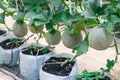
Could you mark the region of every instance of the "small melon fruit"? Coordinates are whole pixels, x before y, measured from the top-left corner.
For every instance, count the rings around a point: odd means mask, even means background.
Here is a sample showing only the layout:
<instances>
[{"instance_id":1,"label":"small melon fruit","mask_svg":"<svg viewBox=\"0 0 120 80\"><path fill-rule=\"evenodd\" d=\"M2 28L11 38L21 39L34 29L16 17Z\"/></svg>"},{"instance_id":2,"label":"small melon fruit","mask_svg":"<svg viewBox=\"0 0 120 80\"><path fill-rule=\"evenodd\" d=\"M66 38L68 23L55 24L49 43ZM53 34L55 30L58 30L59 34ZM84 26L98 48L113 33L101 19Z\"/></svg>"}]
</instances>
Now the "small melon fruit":
<instances>
[{"instance_id":1,"label":"small melon fruit","mask_svg":"<svg viewBox=\"0 0 120 80\"><path fill-rule=\"evenodd\" d=\"M88 40L89 38L89 45L93 48L97 50L104 50L108 48L111 44L113 40L113 35L107 32L104 28L105 27L99 27L101 26L97 27L99 26L95 27L89 32Z\"/></svg>"},{"instance_id":2,"label":"small melon fruit","mask_svg":"<svg viewBox=\"0 0 120 80\"><path fill-rule=\"evenodd\" d=\"M33 33L37 33L41 32L44 28L44 25L39 25L41 26L29 26L29 30Z\"/></svg>"},{"instance_id":3,"label":"small melon fruit","mask_svg":"<svg viewBox=\"0 0 120 80\"><path fill-rule=\"evenodd\" d=\"M18 37L25 37L23 36L27 35L28 31L27 24L24 22L20 23L16 22L12 25L14 26L12 27L14 35Z\"/></svg>"},{"instance_id":4,"label":"small melon fruit","mask_svg":"<svg viewBox=\"0 0 120 80\"><path fill-rule=\"evenodd\" d=\"M71 34L69 31L69 29L65 29L62 35L62 41L64 45L68 48L72 48L76 45L80 43L82 40L82 36L81 32L76 34Z\"/></svg>"},{"instance_id":5,"label":"small melon fruit","mask_svg":"<svg viewBox=\"0 0 120 80\"><path fill-rule=\"evenodd\" d=\"M51 45L56 45L60 43L61 39L61 35L59 31L55 30L55 33L51 33L51 31L48 31L46 34L45 38L47 43Z\"/></svg>"}]
</instances>

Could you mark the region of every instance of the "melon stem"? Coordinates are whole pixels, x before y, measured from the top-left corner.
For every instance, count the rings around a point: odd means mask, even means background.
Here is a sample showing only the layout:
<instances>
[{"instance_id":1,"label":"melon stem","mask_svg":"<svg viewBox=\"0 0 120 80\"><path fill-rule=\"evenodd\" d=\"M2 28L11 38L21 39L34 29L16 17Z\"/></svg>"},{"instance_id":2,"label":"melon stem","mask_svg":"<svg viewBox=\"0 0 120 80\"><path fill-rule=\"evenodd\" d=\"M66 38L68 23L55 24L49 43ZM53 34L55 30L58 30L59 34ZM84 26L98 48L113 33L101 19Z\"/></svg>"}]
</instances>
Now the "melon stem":
<instances>
[{"instance_id":1,"label":"melon stem","mask_svg":"<svg viewBox=\"0 0 120 80\"><path fill-rule=\"evenodd\" d=\"M15 0L16 8L16 12L18 12L19 11L18 6L18 2L17 1L19 0Z\"/></svg>"},{"instance_id":2,"label":"melon stem","mask_svg":"<svg viewBox=\"0 0 120 80\"><path fill-rule=\"evenodd\" d=\"M116 53L115 62L117 62L119 53L117 43L114 35L114 41Z\"/></svg>"},{"instance_id":3,"label":"melon stem","mask_svg":"<svg viewBox=\"0 0 120 80\"><path fill-rule=\"evenodd\" d=\"M38 44L41 37L41 32L39 36L39 34L37 34L38 38L36 42Z\"/></svg>"},{"instance_id":4,"label":"melon stem","mask_svg":"<svg viewBox=\"0 0 120 80\"><path fill-rule=\"evenodd\" d=\"M74 62L76 58L76 57L80 56L77 54L72 58L71 62Z\"/></svg>"},{"instance_id":5,"label":"melon stem","mask_svg":"<svg viewBox=\"0 0 120 80\"><path fill-rule=\"evenodd\" d=\"M14 31L9 28L8 27L6 23L4 24L8 31Z\"/></svg>"},{"instance_id":6,"label":"melon stem","mask_svg":"<svg viewBox=\"0 0 120 80\"><path fill-rule=\"evenodd\" d=\"M33 34L29 36L27 36L29 37L25 39L21 42L26 42L28 40L33 36L35 35Z\"/></svg>"},{"instance_id":7,"label":"melon stem","mask_svg":"<svg viewBox=\"0 0 120 80\"><path fill-rule=\"evenodd\" d=\"M86 28L84 26L83 30L85 33L86 35L87 33Z\"/></svg>"}]
</instances>

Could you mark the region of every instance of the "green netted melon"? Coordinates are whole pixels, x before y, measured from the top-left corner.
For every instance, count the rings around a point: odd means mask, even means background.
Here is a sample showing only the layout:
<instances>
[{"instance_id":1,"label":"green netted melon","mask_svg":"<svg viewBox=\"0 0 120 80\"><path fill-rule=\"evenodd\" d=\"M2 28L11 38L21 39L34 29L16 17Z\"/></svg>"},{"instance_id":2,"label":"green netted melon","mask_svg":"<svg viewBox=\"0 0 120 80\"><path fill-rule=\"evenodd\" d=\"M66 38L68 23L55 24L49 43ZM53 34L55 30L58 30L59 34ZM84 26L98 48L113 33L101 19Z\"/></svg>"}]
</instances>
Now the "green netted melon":
<instances>
[{"instance_id":1,"label":"green netted melon","mask_svg":"<svg viewBox=\"0 0 120 80\"><path fill-rule=\"evenodd\" d=\"M111 44L113 40L113 35L109 33L102 27L94 27L90 32L88 37L89 41L89 45L93 48L97 50L104 50L108 48Z\"/></svg>"},{"instance_id":2,"label":"green netted melon","mask_svg":"<svg viewBox=\"0 0 120 80\"><path fill-rule=\"evenodd\" d=\"M54 34L51 34L50 31L47 32L45 38L46 42L51 45L55 45L59 44L61 40L61 36L60 32L56 30Z\"/></svg>"},{"instance_id":3,"label":"green netted melon","mask_svg":"<svg viewBox=\"0 0 120 80\"><path fill-rule=\"evenodd\" d=\"M29 30L33 33L38 33L42 31L43 31L44 27L44 25L39 25L41 26L29 26Z\"/></svg>"},{"instance_id":4,"label":"green netted melon","mask_svg":"<svg viewBox=\"0 0 120 80\"><path fill-rule=\"evenodd\" d=\"M15 36L20 37L25 37L23 36L27 35L28 31L27 24L25 22L21 23L15 22L13 25L13 32Z\"/></svg>"},{"instance_id":5,"label":"green netted melon","mask_svg":"<svg viewBox=\"0 0 120 80\"><path fill-rule=\"evenodd\" d=\"M76 34L70 34L68 29L65 29L65 30L62 35L62 41L64 45L68 48L72 48L76 45L80 43L82 40L82 36L81 32Z\"/></svg>"}]
</instances>

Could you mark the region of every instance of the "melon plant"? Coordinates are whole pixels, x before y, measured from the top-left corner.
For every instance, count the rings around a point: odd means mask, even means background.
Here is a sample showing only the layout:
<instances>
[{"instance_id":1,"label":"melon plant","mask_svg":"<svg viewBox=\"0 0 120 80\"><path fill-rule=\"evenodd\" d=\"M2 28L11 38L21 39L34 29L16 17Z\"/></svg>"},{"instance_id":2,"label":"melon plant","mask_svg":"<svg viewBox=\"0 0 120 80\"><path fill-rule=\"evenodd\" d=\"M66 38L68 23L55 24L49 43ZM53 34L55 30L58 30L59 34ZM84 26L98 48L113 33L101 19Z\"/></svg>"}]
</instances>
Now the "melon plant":
<instances>
[{"instance_id":1,"label":"melon plant","mask_svg":"<svg viewBox=\"0 0 120 80\"><path fill-rule=\"evenodd\" d=\"M94 27L89 33L88 40L89 38L89 45L93 48L97 50L104 50L108 48L111 44L113 40L113 35L110 33L106 31L104 27L96 26L98 27Z\"/></svg>"},{"instance_id":2,"label":"melon plant","mask_svg":"<svg viewBox=\"0 0 120 80\"><path fill-rule=\"evenodd\" d=\"M76 45L82 41L82 36L81 32L74 34L70 33L70 30L69 29L65 29L62 35L62 41L64 45L68 48L72 48Z\"/></svg>"},{"instance_id":3,"label":"melon plant","mask_svg":"<svg viewBox=\"0 0 120 80\"><path fill-rule=\"evenodd\" d=\"M59 31L57 30L53 30L55 29L48 31L46 34L45 39L48 44L52 45L56 45L60 43L61 39L61 35Z\"/></svg>"},{"instance_id":4,"label":"melon plant","mask_svg":"<svg viewBox=\"0 0 120 80\"><path fill-rule=\"evenodd\" d=\"M13 28L12 26L13 30L13 32L15 36L20 37L25 37L23 36L27 35L28 31L27 25L24 21L20 22L17 22L17 21L13 24Z\"/></svg>"},{"instance_id":5,"label":"melon plant","mask_svg":"<svg viewBox=\"0 0 120 80\"><path fill-rule=\"evenodd\" d=\"M30 24L29 29L32 33L37 33L41 32L44 28L44 25L37 26L33 25L31 25Z\"/></svg>"}]
</instances>

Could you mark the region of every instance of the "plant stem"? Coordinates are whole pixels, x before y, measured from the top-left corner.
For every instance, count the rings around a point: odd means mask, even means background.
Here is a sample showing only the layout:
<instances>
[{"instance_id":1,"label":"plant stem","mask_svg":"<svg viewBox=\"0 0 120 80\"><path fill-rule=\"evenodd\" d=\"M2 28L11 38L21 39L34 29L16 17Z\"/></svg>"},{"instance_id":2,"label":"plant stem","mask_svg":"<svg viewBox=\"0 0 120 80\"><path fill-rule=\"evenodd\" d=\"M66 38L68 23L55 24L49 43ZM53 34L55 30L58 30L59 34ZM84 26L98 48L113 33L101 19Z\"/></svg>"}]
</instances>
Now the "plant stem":
<instances>
[{"instance_id":1,"label":"plant stem","mask_svg":"<svg viewBox=\"0 0 120 80\"><path fill-rule=\"evenodd\" d=\"M88 32L86 30L85 26L83 29L83 30L87 36Z\"/></svg>"},{"instance_id":2,"label":"plant stem","mask_svg":"<svg viewBox=\"0 0 120 80\"><path fill-rule=\"evenodd\" d=\"M22 5L24 8L24 5L23 0L21 0Z\"/></svg>"},{"instance_id":3,"label":"plant stem","mask_svg":"<svg viewBox=\"0 0 120 80\"><path fill-rule=\"evenodd\" d=\"M19 0L15 0L16 8L16 12L18 12L18 5L17 1Z\"/></svg>"},{"instance_id":4,"label":"plant stem","mask_svg":"<svg viewBox=\"0 0 120 80\"><path fill-rule=\"evenodd\" d=\"M69 9L69 7L64 0L63 2L68 9Z\"/></svg>"},{"instance_id":5,"label":"plant stem","mask_svg":"<svg viewBox=\"0 0 120 80\"><path fill-rule=\"evenodd\" d=\"M114 44L110 46L108 47L114 47L116 45Z\"/></svg>"},{"instance_id":6,"label":"plant stem","mask_svg":"<svg viewBox=\"0 0 120 80\"><path fill-rule=\"evenodd\" d=\"M115 48L116 52L115 63L117 62L119 53L117 43L114 35L114 40Z\"/></svg>"},{"instance_id":7,"label":"plant stem","mask_svg":"<svg viewBox=\"0 0 120 80\"><path fill-rule=\"evenodd\" d=\"M37 33L38 37L38 38L36 42L38 44L41 37L41 32L39 36Z\"/></svg>"},{"instance_id":8,"label":"plant stem","mask_svg":"<svg viewBox=\"0 0 120 80\"><path fill-rule=\"evenodd\" d=\"M8 31L14 31L9 29L11 28L7 28L9 27L5 24L7 23L4 24Z\"/></svg>"},{"instance_id":9,"label":"plant stem","mask_svg":"<svg viewBox=\"0 0 120 80\"><path fill-rule=\"evenodd\" d=\"M55 25L57 26L57 30L59 30L59 25Z\"/></svg>"},{"instance_id":10,"label":"plant stem","mask_svg":"<svg viewBox=\"0 0 120 80\"><path fill-rule=\"evenodd\" d=\"M71 62L75 61L76 57L78 57L78 54L76 54L72 59L71 61L73 61Z\"/></svg>"},{"instance_id":11,"label":"plant stem","mask_svg":"<svg viewBox=\"0 0 120 80\"><path fill-rule=\"evenodd\" d=\"M80 1L80 8L82 12L83 10L81 3Z\"/></svg>"},{"instance_id":12,"label":"plant stem","mask_svg":"<svg viewBox=\"0 0 120 80\"><path fill-rule=\"evenodd\" d=\"M35 35L33 34L31 35L26 39L21 42L26 42L28 40L33 36Z\"/></svg>"}]
</instances>

